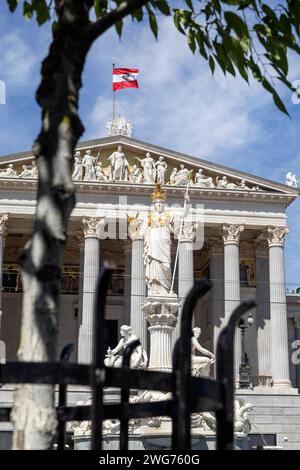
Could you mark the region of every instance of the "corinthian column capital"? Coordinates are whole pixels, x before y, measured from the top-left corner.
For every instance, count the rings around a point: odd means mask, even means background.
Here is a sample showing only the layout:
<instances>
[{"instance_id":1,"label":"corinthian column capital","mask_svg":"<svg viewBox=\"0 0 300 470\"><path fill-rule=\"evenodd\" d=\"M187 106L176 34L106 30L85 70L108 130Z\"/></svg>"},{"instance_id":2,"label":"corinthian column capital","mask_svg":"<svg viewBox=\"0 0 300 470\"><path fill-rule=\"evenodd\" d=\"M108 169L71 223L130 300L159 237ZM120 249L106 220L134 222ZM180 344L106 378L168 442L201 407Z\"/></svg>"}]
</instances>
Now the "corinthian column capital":
<instances>
[{"instance_id":1,"label":"corinthian column capital","mask_svg":"<svg viewBox=\"0 0 300 470\"><path fill-rule=\"evenodd\" d=\"M83 218L82 221L83 230L84 236L85 238L89 237L93 237L102 238L106 224L106 218L104 217L91 217L87 218Z\"/></svg>"},{"instance_id":2,"label":"corinthian column capital","mask_svg":"<svg viewBox=\"0 0 300 470\"><path fill-rule=\"evenodd\" d=\"M281 227L269 226L267 232L267 236L269 247L276 246L284 247L284 243L285 235L290 231L285 227Z\"/></svg>"},{"instance_id":3,"label":"corinthian column capital","mask_svg":"<svg viewBox=\"0 0 300 470\"><path fill-rule=\"evenodd\" d=\"M3 214L1 215L0 216L0 235L4 237L6 236L7 230L8 214Z\"/></svg>"},{"instance_id":4,"label":"corinthian column capital","mask_svg":"<svg viewBox=\"0 0 300 470\"><path fill-rule=\"evenodd\" d=\"M142 230L143 221L137 216L136 217L132 217L128 216L128 220L129 224L128 229L128 234L132 241L139 240L143 239L143 235Z\"/></svg>"},{"instance_id":5,"label":"corinthian column capital","mask_svg":"<svg viewBox=\"0 0 300 470\"><path fill-rule=\"evenodd\" d=\"M196 234L197 228L198 228L198 224L194 222L184 222L182 226L181 234L179 234L180 240L182 242L194 242Z\"/></svg>"},{"instance_id":6,"label":"corinthian column capital","mask_svg":"<svg viewBox=\"0 0 300 470\"><path fill-rule=\"evenodd\" d=\"M240 236L241 232L245 229L243 225L233 224L224 224L220 227L219 231L223 239L224 245L231 244L239 245Z\"/></svg>"}]
</instances>

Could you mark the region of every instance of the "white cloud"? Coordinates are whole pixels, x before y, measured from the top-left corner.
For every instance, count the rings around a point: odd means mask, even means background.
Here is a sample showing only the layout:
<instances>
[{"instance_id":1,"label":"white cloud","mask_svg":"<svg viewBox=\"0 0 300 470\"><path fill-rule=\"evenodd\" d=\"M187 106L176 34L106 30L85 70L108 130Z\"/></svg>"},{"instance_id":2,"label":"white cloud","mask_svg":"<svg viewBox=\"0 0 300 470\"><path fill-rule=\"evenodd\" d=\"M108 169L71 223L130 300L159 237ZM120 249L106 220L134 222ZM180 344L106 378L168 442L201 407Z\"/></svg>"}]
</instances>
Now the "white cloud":
<instances>
[{"instance_id":1,"label":"white cloud","mask_svg":"<svg viewBox=\"0 0 300 470\"><path fill-rule=\"evenodd\" d=\"M17 31L6 33L1 39L0 46L1 68L1 79L6 81L7 89L12 87L23 88L31 84L34 67L37 65L38 58L35 51L25 42Z\"/></svg>"}]
</instances>

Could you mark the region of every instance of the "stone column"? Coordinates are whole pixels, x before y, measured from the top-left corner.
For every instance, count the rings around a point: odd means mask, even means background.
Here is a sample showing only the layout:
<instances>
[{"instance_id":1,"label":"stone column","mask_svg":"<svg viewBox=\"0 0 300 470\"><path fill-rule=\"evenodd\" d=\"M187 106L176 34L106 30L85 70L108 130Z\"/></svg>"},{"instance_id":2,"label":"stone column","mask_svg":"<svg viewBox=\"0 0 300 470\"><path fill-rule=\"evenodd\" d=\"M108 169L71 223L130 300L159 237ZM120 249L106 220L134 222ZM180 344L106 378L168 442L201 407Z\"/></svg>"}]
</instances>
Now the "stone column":
<instances>
[{"instance_id":1,"label":"stone column","mask_svg":"<svg viewBox=\"0 0 300 470\"><path fill-rule=\"evenodd\" d=\"M216 349L218 338L224 318L224 244L221 238L213 237L209 239L208 243L210 262L210 279L213 283L212 296L212 304L213 326L213 342L214 352L216 355Z\"/></svg>"},{"instance_id":2,"label":"stone column","mask_svg":"<svg viewBox=\"0 0 300 470\"><path fill-rule=\"evenodd\" d=\"M78 361L81 363L90 363L92 358L92 350L93 320L95 296L96 285L97 277L99 272L100 258L100 248L99 239L106 223L106 219L103 217L91 217L82 219L83 229L85 241L84 248L84 268L83 291L82 323L80 328L78 354Z\"/></svg>"},{"instance_id":3,"label":"stone column","mask_svg":"<svg viewBox=\"0 0 300 470\"><path fill-rule=\"evenodd\" d=\"M240 303L240 281L239 258L239 246L240 234L245 229L243 225L235 225L224 224L220 230L224 243L224 281L225 317L224 319L226 323L232 312ZM235 353L235 370L236 384L239 380L239 369L241 357L241 337L239 328L236 328L235 341L234 347Z\"/></svg>"},{"instance_id":4,"label":"stone column","mask_svg":"<svg viewBox=\"0 0 300 470\"><path fill-rule=\"evenodd\" d=\"M1 340L1 332L2 312L2 293L3 271L3 265L4 251L5 239L7 231L7 227L8 215L6 214L2 214L4 215L0 215L0 363L4 363L6 359L6 348L5 344L3 340Z\"/></svg>"},{"instance_id":5,"label":"stone column","mask_svg":"<svg viewBox=\"0 0 300 470\"><path fill-rule=\"evenodd\" d=\"M300 319L299 317L295 317L294 319L295 325L295 340L298 340L299 343L300 339ZM296 364L295 366L296 370L296 387L298 388L298 392L300 392L300 364ZM299 350L299 346L297 344L297 349L295 350ZM299 354L297 354L297 358L299 358Z\"/></svg>"},{"instance_id":6,"label":"stone column","mask_svg":"<svg viewBox=\"0 0 300 470\"><path fill-rule=\"evenodd\" d=\"M131 301L131 258L132 244L130 240L124 240L123 246L123 250L125 259L124 280L124 300L123 323L129 326L131 319L130 320Z\"/></svg>"},{"instance_id":7,"label":"stone column","mask_svg":"<svg viewBox=\"0 0 300 470\"><path fill-rule=\"evenodd\" d=\"M78 360L79 338L81 333L80 333L82 326L82 317L83 295L83 290L84 268L84 250L85 242L82 231L76 237L78 241L79 251L79 280L78 303L78 311L77 324L78 328L77 349L76 353L77 355L77 360Z\"/></svg>"},{"instance_id":8,"label":"stone column","mask_svg":"<svg viewBox=\"0 0 300 470\"><path fill-rule=\"evenodd\" d=\"M255 240L256 258L256 300L257 304L256 311L257 337L258 374L258 388L263 388L270 387L272 382L271 371L271 329L270 312L269 269L268 247L267 240L263 237Z\"/></svg>"},{"instance_id":9,"label":"stone column","mask_svg":"<svg viewBox=\"0 0 300 470\"><path fill-rule=\"evenodd\" d=\"M194 243L197 228L197 224L192 222L184 222L182 227L182 231L180 239L179 251L178 260L178 294L180 306L178 314L178 318L175 332L174 343L180 334L181 310L186 296L194 284L194 260L193 241Z\"/></svg>"},{"instance_id":10,"label":"stone column","mask_svg":"<svg viewBox=\"0 0 300 470\"><path fill-rule=\"evenodd\" d=\"M142 308L146 297L146 293L145 270L143 257L144 243L143 235L141 230L142 226L142 221L137 218L132 218L129 223L129 235L132 241L131 273L131 310L130 323L133 333L138 336L144 349L147 350L147 323Z\"/></svg>"},{"instance_id":11,"label":"stone column","mask_svg":"<svg viewBox=\"0 0 300 470\"><path fill-rule=\"evenodd\" d=\"M285 282L284 249L284 238L288 230L286 227L278 227L268 226L269 260L270 299L271 335L271 367L273 379L273 389L279 390L292 388L289 376L288 334L287 327L286 287Z\"/></svg>"}]
</instances>

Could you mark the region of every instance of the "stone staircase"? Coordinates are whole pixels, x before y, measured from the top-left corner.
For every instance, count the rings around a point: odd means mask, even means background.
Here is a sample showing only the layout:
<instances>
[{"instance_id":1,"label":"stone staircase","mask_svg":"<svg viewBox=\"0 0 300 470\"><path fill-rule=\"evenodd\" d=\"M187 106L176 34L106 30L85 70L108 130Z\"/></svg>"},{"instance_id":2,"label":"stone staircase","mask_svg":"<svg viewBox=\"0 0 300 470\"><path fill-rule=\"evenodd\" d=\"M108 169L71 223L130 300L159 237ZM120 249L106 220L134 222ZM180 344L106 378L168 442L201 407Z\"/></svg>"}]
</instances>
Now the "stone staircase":
<instances>
[{"instance_id":1,"label":"stone staircase","mask_svg":"<svg viewBox=\"0 0 300 470\"><path fill-rule=\"evenodd\" d=\"M300 395L291 395L259 394L252 392L247 393L238 391L235 396L253 404L253 409L248 412L249 419L251 423L251 434L276 434L276 446L284 450L300 450Z\"/></svg>"}]
</instances>

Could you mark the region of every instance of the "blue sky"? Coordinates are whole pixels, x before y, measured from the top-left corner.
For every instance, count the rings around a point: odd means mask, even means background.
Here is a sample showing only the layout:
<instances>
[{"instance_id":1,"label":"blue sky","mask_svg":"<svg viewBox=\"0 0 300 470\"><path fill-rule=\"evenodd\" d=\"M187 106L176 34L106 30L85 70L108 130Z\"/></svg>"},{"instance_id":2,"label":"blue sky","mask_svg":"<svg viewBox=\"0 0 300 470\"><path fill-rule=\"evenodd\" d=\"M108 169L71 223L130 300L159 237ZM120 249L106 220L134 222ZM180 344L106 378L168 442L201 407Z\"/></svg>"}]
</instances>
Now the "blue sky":
<instances>
[{"instance_id":1,"label":"blue sky","mask_svg":"<svg viewBox=\"0 0 300 470\"><path fill-rule=\"evenodd\" d=\"M133 136L140 139L281 182L285 182L285 175L289 169L300 176L300 148L299 143L300 105L292 104L289 90L279 89L292 118L290 119L276 109L270 96L253 82L250 87L240 79L226 78L219 71L212 77L207 65L197 53L193 56L183 37L174 27L170 19L160 18L159 40L155 40L145 25L135 25L128 19L121 42L112 29L96 42L90 53L86 64L80 101L80 113L86 129L83 140L106 135L105 124L112 112L111 71L113 61L118 66L136 67L140 69L138 90L124 90L117 93L117 111L125 115L134 125ZM7 105L0 105L0 155L31 149L33 141L39 130L40 111L34 100L34 94L39 81L40 62L47 52L50 39L49 25L38 28L33 21L26 21L17 13L13 15L7 11L6 2L0 2L0 58L0 80L5 80L7 87ZM299 216L300 202L296 201L288 210L288 221L290 232L287 237L286 258L287 284L291 287L300 286L300 239ZM300 60L291 57L290 76L292 80L300 80Z\"/></svg>"}]
</instances>

